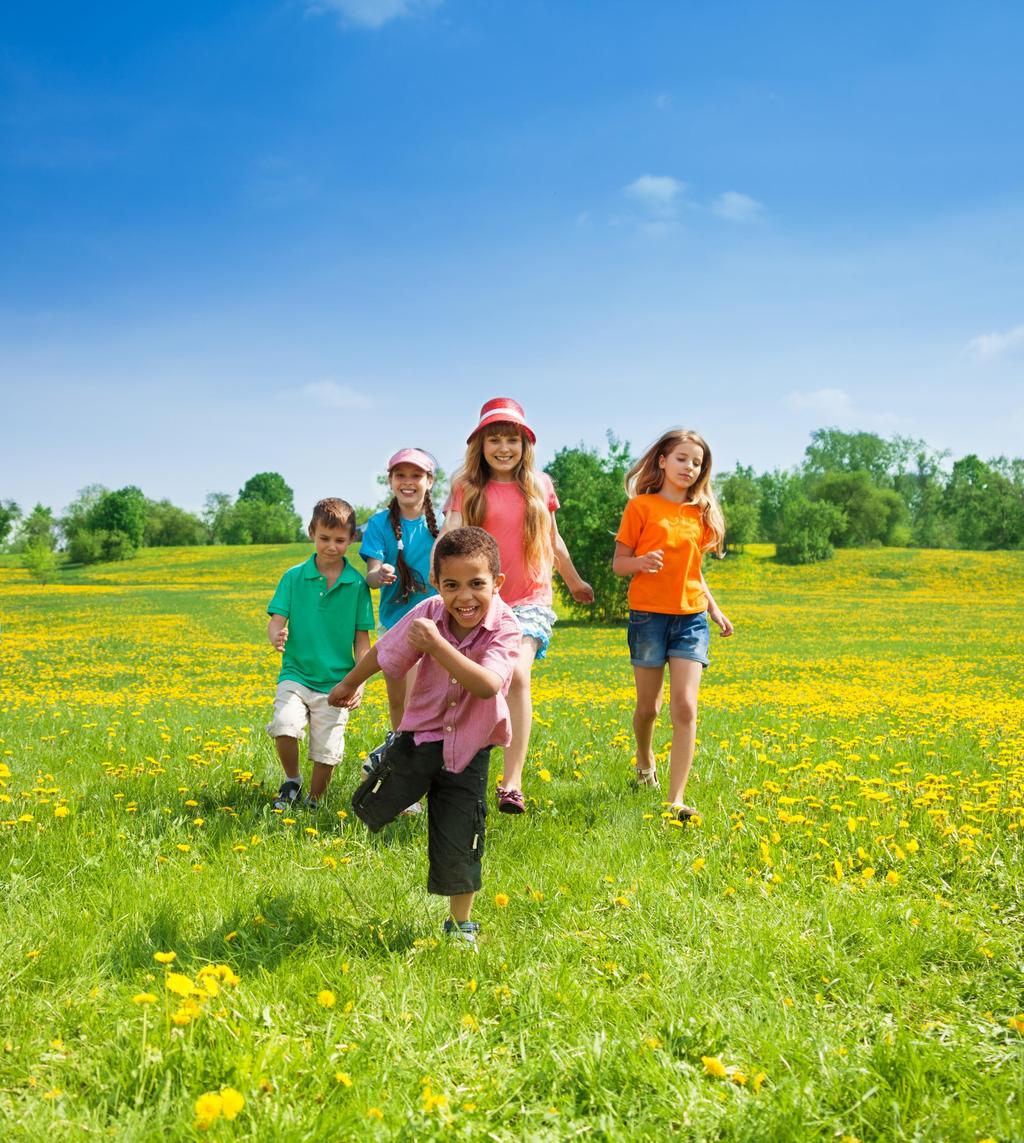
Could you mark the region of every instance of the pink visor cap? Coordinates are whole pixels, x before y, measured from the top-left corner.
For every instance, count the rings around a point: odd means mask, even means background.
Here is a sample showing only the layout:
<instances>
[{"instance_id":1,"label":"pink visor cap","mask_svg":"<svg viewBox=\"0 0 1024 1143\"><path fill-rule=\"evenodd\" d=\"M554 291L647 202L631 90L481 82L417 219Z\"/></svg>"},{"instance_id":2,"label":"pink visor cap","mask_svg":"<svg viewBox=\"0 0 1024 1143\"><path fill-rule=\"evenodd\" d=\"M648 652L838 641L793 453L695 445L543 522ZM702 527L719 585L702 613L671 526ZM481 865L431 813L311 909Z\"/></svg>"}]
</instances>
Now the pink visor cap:
<instances>
[{"instance_id":1,"label":"pink visor cap","mask_svg":"<svg viewBox=\"0 0 1024 1143\"><path fill-rule=\"evenodd\" d=\"M536 435L527 422L523 408L513 399L506 397L499 397L488 401L481 407L479 423L467 439L467 443L486 426L499 423L511 423L519 426L532 443L536 444Z\"/></svg>"},{"instance_id":2,"label":"pink visor cap","mask_svg":"<svg viewBox=\"0 0 1024 1143\"><path fill-rule=\"evenodd\" d=\"M401 464L407 464L415 466L421 469L431 476L435 474L436 462L432 456L424 450L416 448L407 448L400 450L391 457L387 465L388 472Z\"/></svg>"}]
</instances>

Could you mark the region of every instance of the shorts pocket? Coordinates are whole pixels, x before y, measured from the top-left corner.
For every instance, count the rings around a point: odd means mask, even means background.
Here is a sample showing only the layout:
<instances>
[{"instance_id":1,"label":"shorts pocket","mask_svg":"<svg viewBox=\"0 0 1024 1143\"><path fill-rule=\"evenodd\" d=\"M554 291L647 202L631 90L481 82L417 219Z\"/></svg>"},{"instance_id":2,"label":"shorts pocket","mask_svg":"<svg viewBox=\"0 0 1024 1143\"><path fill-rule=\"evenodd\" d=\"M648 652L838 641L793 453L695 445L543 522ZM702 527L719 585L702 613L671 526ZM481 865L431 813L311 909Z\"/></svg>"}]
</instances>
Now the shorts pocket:
<instances>
[{"instance_id":1,"label":"shorts pocket","mask_svg":"<svg viewBox=\"0 0 1024 1143\"><path fill-rule=\"evenodd\" d=\"M651 612L630 610L629 617L629 623L631 627L638 627L646 624L651 621L652 616Z\"/></svg>"},{"instance_id":2,"label":"shorts pocket","mask_svg":"<svg viewBox=\"0 0 1024 1143\"><path fill-rule=\"evenodd\" d=\"M487 805L483 800L479 800L476 804L474 815L473 832L470 855L472 860L479 862L483 858L485 837Z\"/></svg>"}]
</instances>

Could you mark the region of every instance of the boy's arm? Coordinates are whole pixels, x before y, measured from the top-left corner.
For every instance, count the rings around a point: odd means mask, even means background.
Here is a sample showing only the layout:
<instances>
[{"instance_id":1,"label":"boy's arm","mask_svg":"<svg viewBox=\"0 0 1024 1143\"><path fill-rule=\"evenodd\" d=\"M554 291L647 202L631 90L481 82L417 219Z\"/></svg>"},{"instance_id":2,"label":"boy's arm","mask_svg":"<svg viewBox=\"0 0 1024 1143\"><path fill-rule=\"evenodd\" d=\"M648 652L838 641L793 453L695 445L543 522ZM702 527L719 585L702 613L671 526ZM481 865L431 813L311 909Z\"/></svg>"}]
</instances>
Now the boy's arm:
<instances>
[{"instance_id":1,"label":"boy's arm","mask_svg":"<svg viewBox=\"0 0 1024 1143\"><path fill-rule=\"evenodd\" d=\"M328 705L353 709L358 706L362 697L363 685L374 674L380 670L376 647L369 647L369 632L357 632L354 647L354 651L357 661L352 670L328 694ZM360 651L361 635L365 641L365 646Z\"/></svg>"},{"instance_id":2,"label":"boy's arm","mask_svg":"<svg viewBox=\"0 0 1024 1143\"><path fill-rule=\"evenodd\" d=\"M701 584L708 600L708 617L721 628L723 638L733 634L734 626L721 610L714 599L701 571Z\"/></svg>"},{"instance_id":3,"label":"boy's arm","mask_svg":"<svg viewBox=\"0 0 1024 1143\"><path fill-rule=\"evenodd\" d=\"M493 698L501 691L504 681L499 674L475 662L460 652L441 636L434 621L426 618L418 618L411 623L407 635L410 645L435 659L439 664L471 694L480 699Z\"/></svg>"},{"instance_id":4,"label":"boy's arm","mask_svg":"<svg viewBox=\"0 0 1024 1143\"><path fill-rule=\"evenodd\" d=\"M572 596L577 602L587 604L593 603L595 598L593 589L579 574L575 568L565 543L558 529L554 513L552 513L552 538L555 557L555 567L565 582Z\"/></svg>"},{"instance_id":5,"label":"boy's arm","mask_svg":"<svg viewBox=\"0 0 1024 1143\"><path fill-rule=\"evenodd\" d=\"M277 651L283 652L288 636L288 616L279 614L272 614L269 619L267 633L269 641Z\"/></svg>"}]
</instances>

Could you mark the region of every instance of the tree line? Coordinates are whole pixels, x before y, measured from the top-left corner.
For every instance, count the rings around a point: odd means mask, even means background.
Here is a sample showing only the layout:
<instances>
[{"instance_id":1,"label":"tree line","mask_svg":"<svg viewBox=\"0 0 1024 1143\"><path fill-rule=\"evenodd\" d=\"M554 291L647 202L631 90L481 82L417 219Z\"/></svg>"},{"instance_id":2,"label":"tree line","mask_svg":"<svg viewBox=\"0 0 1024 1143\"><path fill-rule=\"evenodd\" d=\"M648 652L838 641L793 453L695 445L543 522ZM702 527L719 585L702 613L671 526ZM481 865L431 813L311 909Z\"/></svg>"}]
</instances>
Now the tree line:
<instances>
[{"instance_id":1,"label":"tree line","mask_svg":"<svg viewBox=\"0 0 1024 1143\"><path fill-rule=\"evenodd\" d=\"M761 473L741 463L714 478L727 523L726 548L736 553L752 542L774 543L780 561L799 564L829 558L836 547L879 546L1003 549L1024 547L1024 459L966 457L956 460L918 440L825 428L814 431L800 465ZM24 564L39 579L49 578L57 567L59 550L67 562L82 564L131 558L142 547L295 542L307 538L302 520L295 509L292 489L278 472L264 472L249 478L234 498L222 492L208 495L202 514L193 514L165 500L151 501L135 485L111 491L99 485L86 486L61 517L41 503L25 514L12 500L0 500L0 549L21 553ZM624 476L634 459L629 445L610 434L604 452L581 445L560 449L546 470L555 482L563 507L558 522L576 562L598 592L597 618L619 615L624 611L626 583L609 570L614 531L625 503ZM360 523L390 498L384 479L378 506L356 508ZM442 473L434 503L443 504Z\"/></svg>"}]
</instances>

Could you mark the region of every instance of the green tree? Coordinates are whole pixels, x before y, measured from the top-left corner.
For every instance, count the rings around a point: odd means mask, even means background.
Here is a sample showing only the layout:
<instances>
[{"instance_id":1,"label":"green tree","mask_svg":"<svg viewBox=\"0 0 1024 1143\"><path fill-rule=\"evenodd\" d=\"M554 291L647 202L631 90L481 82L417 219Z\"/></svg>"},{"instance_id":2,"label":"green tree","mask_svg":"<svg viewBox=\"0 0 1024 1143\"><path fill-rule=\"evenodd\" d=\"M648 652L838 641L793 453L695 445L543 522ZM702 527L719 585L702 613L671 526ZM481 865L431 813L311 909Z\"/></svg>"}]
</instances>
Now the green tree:
<instances>
[{"instance_id":1,"label":"green tree","mask_svg":"<svg viewBox=\"0 0 1024 1143\"><path fill-rule=\"evenodd\" d=\"M843 524L830 538L839 547L864 546L875 544L907 544L910 538L909 514L904 501L894 489L877 487L868 471L828 471L813 482L811 496L812 500L825 501L842 510Z\"/></svg>"},{"instance_id":2,"label":"green tree","mask_svg":"<svg viewBox=\"0 0 1024 1143\"><path fill-rule=\"evenodd\" d=\"M800 475L786 470L776 469L759 475L756 479L760 495L760 519L758 529L758 535L762 541L779 543L784 537L784 505L802 490L804 484Z\"/></svg>"},{"instance_id":3,"label":"green tree","mask_svg":"<svg viewBox=\"0 0 1024 1143\"><path fill-rule=\"evenodd\" d=\"M958 543L961 547L981 550L1016 547L1024 541L1024 482L1014 485L1015 464L1002 458L989 464L970 454L954 463L946 491L944 510L953 523Z\"/></svg>"},{"instance_id":4,"label":"green tree","mask_svg":"<svg viewBox=\"0 0 1024 1143\"><path fill-rule=\"evenodd\" d=\"M32 579L41 584L49 582L55 577L58 566L58 558L52 546L43 539L35 539L26 545L21 554L21 562Z\"/></svg>"},{"instance_id":5,"label":"green tree","mask_svg":"<svg viewBox=\"0 0 1024 1143\"><path fill-rule=\"evenodd\" d=\"M836 428L823 428L811 433L811 443L805 451L804 472L811 477L833 472L867 472L873 483L881 487L892 486L892 471L902 453L902 445L887 441L873 433L863 432L846 433Z\"/></svg>"},{"instance_id":6,"label":"green tree","mask_svg":"<svg viewBox=\"0 0 1024 1143\"><path fill-rule=\"evenodd\" d=\"M15 539L15 549L23 552L26 548L42 545L52 550L56 547L58 536L58 522L52 509L38 502L29 514L22 518Z\"/></svg>"},{"instance_id":7,"label":"green tree","mask_svg":"<svg viewBox=\"0 0 1024 1143\"><path fill-rule=\"evenodd\" d=\"M266 472L257 474L248 479L238 495L238 501L257 501L272 506L283 506L294 513L294 492L281 475L275 472Z\"/></svg>"},{"instance_id":8,"label":"green tree","mask_svg":"<svg viewBox=\"0 0 1024 1143\"><path fill-rule=\"evenodd\" d=\"M752 468L737 464L734 470L719 477L715 480L716 492L721 503L726 522L725 544L728 549L734 551L741 550L745 544L757 540L761 516L762 489Z\"/></svg>"},{"instance_id":9,"label":"green tree","mask_svg":"<svg viewBox=\"0 0 1024 1143\"><path fill-rule=\"evenodd\" d=\"M101 499L110 491L102 484L91 484L80 489L76 498L66 509L60 521L61 532L70 545L81 532L92 527L91 517ZM89 562L76 560L73 562Z\"/></svg>"},{"instance_id":10,"label":"green tree","mask_svg":"<svg viewBox=\"0 0 1024 1143\"><path fill-rule=\"evenodd\" d=\"M147 501L144 536L144 543L146 547L169 546L192 546L206 544L209 534L203 520L165 499L160 501Z\"/></svg>"},{"instance_id":11,"label":"green tree","mask_svg":"<svg viewBox=\"0 0 1024 1143\"><path fill-rule=\"evenodd\" d=\"M955 535L943 508L947 476L943 466L949 455L948 451L935 451L923 442L910 442L914 452L895 475L894 483L909 511L912 543L918 547L933 548L953 546Z\"/></svg>"},{"instance_id":12,"label":"green tree","mask_svg":"<svg viewBox=\"0 0 1024 1143\"><path fill-rule=\"evenodd\" d=\"M804 564L831 558L833 551L831 536L844 527L843 511L827 501L810 501L801 491L794 489L793 493L787 497L782 507L781 529L783 537L777 541L777 558L781 563Z\"/></svg>"},{"instance_id":13,"label":"green tree","mask_svg":"<svg viewBox=\"0 0 1024 1143\"><path fill-rule=\"evenodd\" d=\"M88 515L88 524L91 529L110 533L119 532L123 534L134 549L142 546L145 530L147 501L140 489L134 486L127 486L116 491L104 493Z\"/></svg>"},{"instance_id":14,"label":"green tree","mask_svg":"<svg viewBox=\"0 0 1024 1143\"><path fill-rule=\"evenodd\" d=\"M576 604L558 576L556 582L560 597L573 615L601 620L620 618L628 612L628 578L616 576L611 569L615 532L627 500L624 485L625 475L632 462L628 444L618 441L610 431L605 455L583 446L560 449L545 470L555 483L562 509L559 515L559 528L579 572L595 589L594 606Z\"/></svg>"},{"instance_id":15,"label":"green tree","mask_svg":"<svg viewBox=\"0 0 1024 1143\"><path fill-rule=\"evenodd\" d=\"M12 528L21 517L21 508L12 500L0 501L0 547L5 543Z\"/></svg>"}]
</instances>

